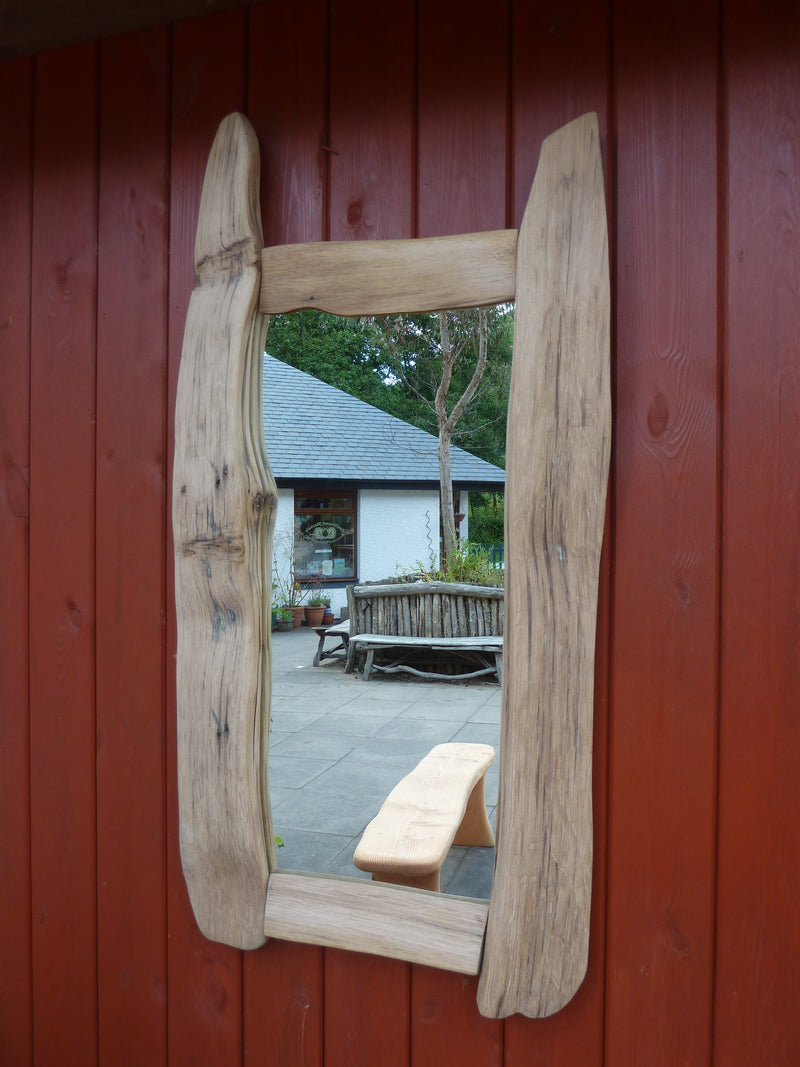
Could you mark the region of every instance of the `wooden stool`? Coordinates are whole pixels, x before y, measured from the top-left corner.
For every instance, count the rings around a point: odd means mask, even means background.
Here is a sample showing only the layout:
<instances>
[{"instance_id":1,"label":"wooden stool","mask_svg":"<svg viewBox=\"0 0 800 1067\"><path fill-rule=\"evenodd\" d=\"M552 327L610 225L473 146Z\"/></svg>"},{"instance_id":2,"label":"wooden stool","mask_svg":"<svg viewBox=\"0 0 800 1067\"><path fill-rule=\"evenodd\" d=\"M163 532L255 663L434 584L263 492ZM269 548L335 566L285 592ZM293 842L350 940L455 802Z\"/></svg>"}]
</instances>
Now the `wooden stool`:
<instances>
[{"instance_id":1,"label":"wooden stool","mask_svg":"<svg viewBox=\"0 0 800 1067\"><path fill-rule=\"evenodd\" d=\"M375 818L368 824L354 854L354 866L372 873L373 880L439 891L441 867L452 844L491 847L495 844L494 834L487 815L484 796L484 779L486 771L495 760L495 750L489 745L463 743L446 743L437 746L392 790Z\"/></svg>"}]
</instances>

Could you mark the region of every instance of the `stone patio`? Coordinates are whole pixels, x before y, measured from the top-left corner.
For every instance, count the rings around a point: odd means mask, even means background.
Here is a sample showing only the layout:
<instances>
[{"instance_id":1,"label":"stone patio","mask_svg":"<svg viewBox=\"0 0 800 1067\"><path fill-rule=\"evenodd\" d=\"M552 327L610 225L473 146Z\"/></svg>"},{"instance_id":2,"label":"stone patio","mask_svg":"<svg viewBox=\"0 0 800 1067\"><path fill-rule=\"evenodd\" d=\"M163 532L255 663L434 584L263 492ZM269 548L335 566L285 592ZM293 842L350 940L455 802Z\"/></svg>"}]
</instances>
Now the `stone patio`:
<instances>
[{"instance_id":1,"label":"stone patio","mask_svg":"<svg viewBox=\"0 0 800 1067\"><path fill-rule=\"evenodd\" d=\"M278 853L280 868L370 878L353 866L352 855L363 830L394 786L434 745L451 740L490 743L499 754L500 688L495 682L466 683L407 681L400 676L383 676L363 683L359 674L345 675L342 661L327 659L318 667L311 666L317 642L314 631L303 629L272 635L273 673L270 750L270 789L275 832L285 843ZM442 871L442 890L456 895L489 898L495 850L491 849L452 847ZM497 791L497 762L486 775L487 810L494 826Z\"/></svg>"}]
</instances>

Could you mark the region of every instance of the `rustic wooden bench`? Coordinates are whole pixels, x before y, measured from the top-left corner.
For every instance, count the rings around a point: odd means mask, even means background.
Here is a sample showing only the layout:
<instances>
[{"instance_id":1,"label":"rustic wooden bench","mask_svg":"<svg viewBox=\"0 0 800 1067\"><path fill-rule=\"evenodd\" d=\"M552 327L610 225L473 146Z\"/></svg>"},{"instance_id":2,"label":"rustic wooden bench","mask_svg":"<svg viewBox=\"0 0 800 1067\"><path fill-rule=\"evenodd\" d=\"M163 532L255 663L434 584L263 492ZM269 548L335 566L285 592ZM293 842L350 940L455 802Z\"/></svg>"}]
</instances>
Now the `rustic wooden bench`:
<instances>
[{"instance_id":1,"label":"rustic wooden bench","mask_svg":"<svg viewBox=\"0 0 800 1067\"><path fill-rule=\"evenodd\" d=\"M444 743L436 746L390 793L377 815L367 826L354 854L354 866L372 874L373 880L437 891L440 887L440 871L451 844L490 847L496 842L486 811L484 792L484 775L495 759L495 750L489 745L465 743Z\"/></svg>"},{"instance_id":2,"label":"rustic wooden bench","mask_svg":"<svg viewBox=\"0 0 800 1067\"><path fill-rule=\"evenodd\" d=\"M318 626L313 628L319 639L318 646L313 661L313 666L318 667L322 659L329 657L343 658L347 656L351 625L348 619L344 621L330 626ZM328 637L339 640L333 648L325 649L325 642Z\"/></svg>"},{"instance_id":3,"label":"rustic wooden bench","mask_svg":"<svg viewBox=\"0 0 800 1067\"><path fill-rule=\"evenodd\" d=\"M348 587L347 593L351 630L346 667L348 674L354 670L356 653L367 652L367 661L364 677L368 678L372 670L404 670L427 677L444 680L464 679L497 672L501 678L504 607L504 592L502 587L428 581L418 581L409 583L385 583ZM448 674L414 668L406 662L414 652L422 650L439 651L443 660L478 658L480 670L459 674ZM399 656L387 666L375 663L375 652L379 650L397 651Z\"/></svg>"},{"instance_id":4,"label":"rustic wooden bench","mask_svg":"<svg viewBox=\"0 0 800 1067\"><path fill-rule=\"evenodd\" d=\"M372 671L391 673L402 671L426 678L437 680L465 680L496 673L498 682L502 682L502 662L503 636L465 637L413 637L367 634L354 634L348 639L354 653L351 663L357 651L367 651L362 678L368 680ZM477 669L456 674L446 674L416 666L406 662L409 654L420 650L439 651L447 653L449 657L464 654L481 664ZM396 653L397 657L391 663L378 664L374 662L375 651L385 649Z\"/></svg>"}]
</instances>

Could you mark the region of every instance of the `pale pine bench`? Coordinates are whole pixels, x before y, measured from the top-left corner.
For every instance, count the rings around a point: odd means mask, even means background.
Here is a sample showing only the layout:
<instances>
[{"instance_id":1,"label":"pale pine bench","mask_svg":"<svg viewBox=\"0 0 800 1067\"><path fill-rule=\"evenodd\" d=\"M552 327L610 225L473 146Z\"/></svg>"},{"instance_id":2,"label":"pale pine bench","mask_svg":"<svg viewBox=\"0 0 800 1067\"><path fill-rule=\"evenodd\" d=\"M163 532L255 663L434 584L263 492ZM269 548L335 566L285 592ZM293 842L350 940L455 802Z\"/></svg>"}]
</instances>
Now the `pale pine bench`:
<instances>
[{"instance_id":1,"label":"pale pine bench","mask_svg":"<svg viewBox=\"0 0 800 1067\"><path fill-rule=\"evenodd\" d=\"M447 743L438 745L392 790L375 818L368 824L354 853L354 866L372 874L373 880L431 890L439 892L441 867L452 844L487 847L495 845L494 834L486 812L484 792L484 775L495 759L495 751L490 745L465 743Z\"/></svg>"}]
</instances>

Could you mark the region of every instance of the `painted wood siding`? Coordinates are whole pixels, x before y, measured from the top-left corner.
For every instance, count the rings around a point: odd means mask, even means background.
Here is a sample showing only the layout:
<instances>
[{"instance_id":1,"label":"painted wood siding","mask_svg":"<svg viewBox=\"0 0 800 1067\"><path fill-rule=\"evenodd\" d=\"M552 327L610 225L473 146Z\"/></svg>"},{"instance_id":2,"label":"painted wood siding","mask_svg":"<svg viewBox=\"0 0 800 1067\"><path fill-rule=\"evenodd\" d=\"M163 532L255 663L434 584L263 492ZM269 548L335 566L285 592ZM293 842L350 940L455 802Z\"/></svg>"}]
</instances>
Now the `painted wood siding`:
<instances>
[{"instance_id":1,"label":"painted wood siding","mask_svg":"<svg viewBox=\"0 0 800 1067\"><path fill-rule=\"evenodd\" d=\"M633 3L401 0L382 12L364 0L308 0L300 9L272 3L0 64L0 224L4 253L0 263L0 645L3 650L0 728L0 1060L3 1064L417 1066L445 1062L482 1065L793 1065L800 1062L800 923L796 901L800 867L800 572L800 12L794 2ZM189 910L177 850L172 552L168 509L176 378L192 276L194 230L205 161L219 119L235 108L247 112L261 140L264 231L267 242L423 236L518 225L544 135L585 110L598 111L606 169L613 290L614 442L599 616L594 773L595 869L589 974L573 1003L551 1020L486 1021L476 1013L476 980L392 961L276 942L248 955L203 940Z\"/></svg>"}]
</instances>

